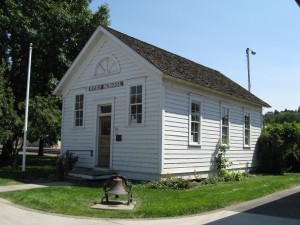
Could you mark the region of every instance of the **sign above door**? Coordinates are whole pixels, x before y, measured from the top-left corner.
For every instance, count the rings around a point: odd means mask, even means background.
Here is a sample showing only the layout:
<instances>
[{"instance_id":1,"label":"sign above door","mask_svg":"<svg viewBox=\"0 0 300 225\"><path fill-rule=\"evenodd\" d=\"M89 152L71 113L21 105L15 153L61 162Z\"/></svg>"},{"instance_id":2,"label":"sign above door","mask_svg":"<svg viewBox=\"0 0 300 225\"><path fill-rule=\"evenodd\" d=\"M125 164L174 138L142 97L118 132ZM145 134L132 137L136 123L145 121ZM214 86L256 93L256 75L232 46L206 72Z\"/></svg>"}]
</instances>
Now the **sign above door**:
<instances>
[{"instance_id":1,"label":"sign above door","mask_svg":"<svg viewBox=\"0 0 300 225\"><path fill-rule=\"evenodd\" d=\"M89 86L88 89L90 91L96 91L106 89L114 88L118 87L122 87L124 85L124 81L118 81L116 82L109 83L105 84L101 84L99 85Z\"/></svg>"}]
</instances>

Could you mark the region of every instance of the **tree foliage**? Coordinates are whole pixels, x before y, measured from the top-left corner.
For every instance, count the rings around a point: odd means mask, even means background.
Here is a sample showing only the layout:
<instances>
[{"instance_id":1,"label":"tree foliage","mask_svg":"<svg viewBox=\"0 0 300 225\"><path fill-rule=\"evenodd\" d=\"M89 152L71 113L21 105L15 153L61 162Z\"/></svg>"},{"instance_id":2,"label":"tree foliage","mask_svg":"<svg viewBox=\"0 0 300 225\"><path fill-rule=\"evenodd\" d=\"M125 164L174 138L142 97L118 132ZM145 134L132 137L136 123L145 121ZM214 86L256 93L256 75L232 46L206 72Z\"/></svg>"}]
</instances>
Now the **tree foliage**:
<instances>
[{"instance_id":1,"label":"tree foliage","mask_svg":"<svg viewBox=\"0 0 300 225\"><path fill-rule=\"evenodd\" d=\"M93 14L88 8L89 0L2 0L0 3L0 49L2 53L0 57L4 59L8 69L5 74L6 78L8 79L17 101L25 99L27 73L28 51L29 43L33 43L34 48L32 58L31 90L30 92L31 96L40 95L50 95L51 89L45 85L50 79L55 78L59 81L93 32L99 24L109 25L109 9L107 5L103 5Z\"/></svg>"},{"instance_id":2,"label":"tree foliage","mask_svg":"<svg viewBox=\"0 0 300 225\"><path fill-rule=\"evenodd\" d=\"M28 139L30 142L39 141L39 155L43 155L43 148L45 143L52 145L56 144L60 137L61 121L61 111L58 107L58 102L61 100L57 97L53 96L43 97L45 96L35 96L32 100L29 105L30 106L29 111L29 120Z\"/></svg>"},{"instance_id":3,"label":"tree foliage","mask_svg":"<svg viewBox=\"0 0 300 225\"><path fill-rule=\"evenodd\" d=\"M258 156L260 167L260 171L263 172L277 173L280 174L286 171L296 171L300 172L300 123L286 123L281 124L277 123L269 124L265 125L265 126L258 141Z\"/></svg>"},{"instance_id":4,"label":"tree foliage","mask_svg":"<svg viewBox=\"0 0 300 225\"><path fill-rule=\"evenodd\" d=\"M13 151L12 143L18 143L17 139L23 136L22 131L22 118L24 114L24 107L20 107L20 104L24 104L26 94L26 90L28 62L29 44L33 42L33 47L31 71L30 99L33 99L32 104L37 107L42 112L38 112L34 106L29 108L34 111L29 113L32 115L29 121L31 138L42 137L53 137L45 140L50 142L60 135L60 131L55 124L53 131L49 129L39 129L38 133L35 126L41 128L50 127L54 123L54 118L58 113L60 102L50 96L53 90L53 84L60 80L91 35L99 24L109 26L109 8L107 4L101 5L95 13L91 12L88 7L90 0L0 0L0 62L3 62L3 66L2 75L0 79L0 98L5 100L1 106L0 114L1 124L1 140L4 150L5 148L10 155ZM43 127L41 124L42 119L49 124ZM5 92L1 91L5 85Z\"/></svg>"},{"instance_id":5,"label":"tree foliage","mask_svg":"<svg viewBox=\"0 0 300 225\"><path fill-rule=\"evenodd\" d=\"M1 101L0 108L0 143L4 144L1 154L2 158L11 159L13 164L17 163L16 162L16 157L20 149L18 146L19 140L22 133L22 129L23 123L20 117L15 109L15 104L16 104L14 96L11 89L8 85L6 81L3 77L4 68L0 65L0 103Z\"/></svg>"},{"instance_id":6,"label":"tree foliage","mask_svg":"<svg viewBox=\"0 0 300 225\"><path fill-rule=\"evenodd\" d=\"M275 111L274 113L266 114L264 117L264 123L278 123L282 124L285 122L294 123L292 122L300 123L300 114L298 112L289 110L286 110L281 112Z\"/></svg>"},{"instance_id":7,"label":"tree foliage","mask_svg":"<svg viewBox=\"0 0 300 225\"><path fill-rule=\"evenodd\" d=\"M260 171L264 172L277 173L282 173L286 171L300 171L300 115L297 110L285 110L280 112L275 109L274 113L267 113L264 117L264 127L260 137L258 141L258 156L260 167Z\"/></svg>"}]
</instances>

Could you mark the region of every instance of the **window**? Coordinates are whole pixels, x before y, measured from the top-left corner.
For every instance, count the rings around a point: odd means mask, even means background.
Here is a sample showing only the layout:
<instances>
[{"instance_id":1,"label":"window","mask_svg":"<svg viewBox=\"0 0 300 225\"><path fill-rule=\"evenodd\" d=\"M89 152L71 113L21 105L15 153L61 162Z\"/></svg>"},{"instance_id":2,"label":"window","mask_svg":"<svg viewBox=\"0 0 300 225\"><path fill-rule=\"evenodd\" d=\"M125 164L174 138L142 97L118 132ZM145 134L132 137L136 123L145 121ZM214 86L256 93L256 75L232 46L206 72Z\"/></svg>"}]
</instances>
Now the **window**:
<instances>
[{"instance_id":1,"label":"window","mask_svg":"<svg viewBox=\"0 0 300 225\"><path fill-rule=\"evenodd\" d=\"M118 61L117 58L112 55L108 56L106 56L101 58L95 69L94 74L95 76L102 75L107 75L117 73L121 72L120 71L120 66Z\"/></svg>"},{"instance_id":2,"label":"window","mask_svg":"<svg viewBox=\"0 0 300 225\"><path fill-rule=\"evenodd\" d=\"M110 113L111 113L112 109L112 106L110 105L102 105L100 108L100 110L101 114Z\"/></svg>"},{"instance_id":3,"label":"window","mask_svg":"<svg viewBox=\"0 0 300 225\"><path fill-rule=\"evenodd\" d=\"M83 126L83 119L84 103L84 95L82 94L80 94L75 96L75 106L74 117L75 119L74 124L76 127L80 127Z\"/></svg>"},{"instance_id":4,"label":"window","mask_svg":"<svg viewBox=\"0 0 300 225\"><path fill-rule=\"evenodd\" d=\"M129 112L130 118L130 124L139 124L143 123L143 86L141 85L130 86L130 108L129 106L130 114Z\"/></svg>"},{"instance_id":5,"label":"window","mask_svg":"<svg viewBox=\"0 0 300 225\"><path fill-rule=\"evenodd\" d=\"M245 113L244 118L244 145L249 146L250 146L250 113Z\"/></svg>"},{"instance_id":6,"label":"window","mask_svg":"<svg viewBox=\"0 0 300 225\"><path fill-rule=\"evenodd\" d=\"M190 105L190 144L200 144L201 134L201 109L200 102L192 101Z\"/></svg>"},{"instance_id":7,"label":"window","mask_svg":"<svg viewBox=\"0 0 300 225\"><path fill-rule=\"evenodd\" d=\"M222 144L228 144L229 140L229 108L225 107L222 107L222 121L221 119L222 127Z\"/></svg>"}]
</instances>

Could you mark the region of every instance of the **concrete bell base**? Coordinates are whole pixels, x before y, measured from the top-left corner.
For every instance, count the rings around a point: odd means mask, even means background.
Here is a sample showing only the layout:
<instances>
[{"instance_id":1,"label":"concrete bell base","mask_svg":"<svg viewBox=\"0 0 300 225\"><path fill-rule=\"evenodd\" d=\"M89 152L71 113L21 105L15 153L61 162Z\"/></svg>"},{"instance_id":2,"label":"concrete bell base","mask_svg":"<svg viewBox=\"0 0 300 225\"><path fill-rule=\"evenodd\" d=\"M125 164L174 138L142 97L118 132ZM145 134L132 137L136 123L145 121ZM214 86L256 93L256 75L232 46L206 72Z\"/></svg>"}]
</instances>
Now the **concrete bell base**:
<instances>
[{"instance_id":1,"label":"concrete bell base","mask_svg":"<svg viewBox=\"0 0 300 225\"><path fill-rule=\"evenodd\" d=\"M98 204L93 205L91 208L95 209L108 210L133 210L136 204L137 203L133 202L128 205L126 203L128 202L122 201L107 201L109 202L105 202Z\"/></svg>"}]
</instances>

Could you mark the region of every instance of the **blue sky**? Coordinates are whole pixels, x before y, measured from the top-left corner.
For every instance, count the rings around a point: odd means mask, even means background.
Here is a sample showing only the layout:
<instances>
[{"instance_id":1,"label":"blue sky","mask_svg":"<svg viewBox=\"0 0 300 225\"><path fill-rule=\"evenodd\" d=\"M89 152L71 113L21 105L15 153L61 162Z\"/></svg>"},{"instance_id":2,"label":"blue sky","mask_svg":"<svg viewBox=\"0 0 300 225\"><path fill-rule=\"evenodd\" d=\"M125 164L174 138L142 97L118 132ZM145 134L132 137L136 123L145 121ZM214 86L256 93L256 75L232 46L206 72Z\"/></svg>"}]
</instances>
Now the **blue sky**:
<instances>
[{"instance_id":1,"label":"blue sky","mask_svg":"<svg viewBox=\"0 0 300 225\"><path fill-rule=\"evenodd\" d=\"M246 47L257 51L256 55L250 55L251 81L251 92L271 105L271 109L264 109L264 112L276 110L280 111L286 109L296 110L300 105L300 9L294 0L188 0L105 0L94 0L90 5L91 10L95 11L102 3L107 2L110 7L111 23L112 28L129 35L219 71L245 88L248 89Z\"/></svg>"}]
</instances>

